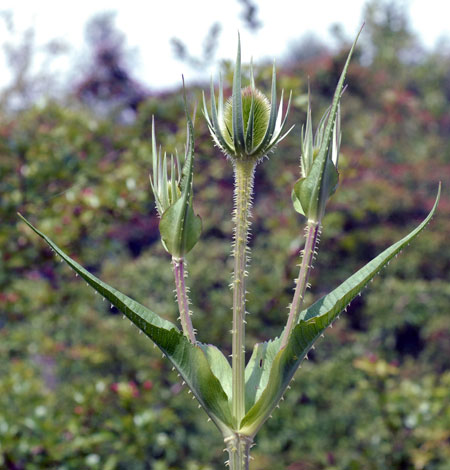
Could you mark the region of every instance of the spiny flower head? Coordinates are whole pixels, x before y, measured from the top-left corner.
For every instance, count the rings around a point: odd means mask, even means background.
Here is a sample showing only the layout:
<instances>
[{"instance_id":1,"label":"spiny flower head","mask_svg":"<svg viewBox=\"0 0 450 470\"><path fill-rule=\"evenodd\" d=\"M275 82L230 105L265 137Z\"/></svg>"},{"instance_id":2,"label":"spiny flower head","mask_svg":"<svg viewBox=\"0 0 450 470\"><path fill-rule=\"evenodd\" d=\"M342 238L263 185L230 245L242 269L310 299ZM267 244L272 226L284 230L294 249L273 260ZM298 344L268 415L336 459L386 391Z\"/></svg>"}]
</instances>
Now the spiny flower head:
<instances>
[{"instance_id":1,"label":"spiny flower head","mask_svg":"<svg viewBox=\"0 0 450 470\"><path fill-rule=\"evenodd\" d=\"M176 165L172 156L169 163L165 153L162 158L161 149L157 153L153 118L152 122L152 153L153 171L150 177L150 182L159 216L161 217L159 228L164 248L177 260L182 259L195 245L200 238L202 225L199 217L194 214L193 207L193 172L194 150L194 135L193 124L187 109L186 95L184 91L184 101L187 124L187 138L183 168L182 168L177 154L176 159Z\"/></svg>"},{"instance_id":2,"label":"spiny flower head","mask_svg":"<svg viewBox=\"0 0 450 470\"><path fill-rule=\"evenodd\" d=\"M295 210L317 224L321 224L324 215L327 202L337 188L339 179L338 169L338 160L341 140L340 123L340 102L344 88L344 82L349 63L356 43L356 39L348 56L334 94L331 106L324 114L319 124L315 137L313 139L310 99L308 102L308 108L306 129L302 129L301 150L301 178L295 183L292 194L292 198Z\"/></svg>"},{"instance_id":3,"label":"spiny flower head","mask_svg":"<svg viewBox=\"0 0 450 470\"><path fill-rule=\"evenodd\" d=\"M219 90L218 107L216 107L214 87L211 79L211 118L207 108L205 96L203 94L203 111L207 121L210 132L215 142L224 153L234 159L252 159L256 161L267 155L289 132L292 128L283 135L281 134L285 125L290 106L291 96L289 100L286 112L283 118L283 91L279 106L277 110L276 85L276 71L273 66L271 101L255 86L252 65L251 67L251 82L249 86L241 89L241 55L240 40L238 40L238 48L237 57L233 80L233 88L232 95L224 105L222 81L219 82Z\"/></svg>"}]
</instances>

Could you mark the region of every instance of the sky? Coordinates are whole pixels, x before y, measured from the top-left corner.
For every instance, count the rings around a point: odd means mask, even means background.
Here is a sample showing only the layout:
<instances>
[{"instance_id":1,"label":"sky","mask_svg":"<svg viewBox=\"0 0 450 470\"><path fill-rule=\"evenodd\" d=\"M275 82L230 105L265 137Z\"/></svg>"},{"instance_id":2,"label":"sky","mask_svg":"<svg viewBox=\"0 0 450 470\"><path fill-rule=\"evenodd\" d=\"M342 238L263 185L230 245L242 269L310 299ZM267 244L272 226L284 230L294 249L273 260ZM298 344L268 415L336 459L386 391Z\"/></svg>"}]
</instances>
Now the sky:
<instances>
[{"instance_id":1,"label":"sky","mask_svg":"<svg viewBox=\"0 0 450 470\"><path fill-rule=\"evenodd\" d=\"M0 0L0 10L12 10L17 31L22 31L31 26L35 29L37 44L43 44L54 38L64 39L71 47L69 58L56 63L58 71L70 68L70 60L84 53L84 25L94 14L105 11L117 11L116 26L125 33L128 48L135 49L135 67L133 75L152 89L172 88L179 85L181 74L185 75L187 83L211 74L214 70L198 71L175 59L170 43L170 38L175 36L182 40L193 54L201 54L203 40L211 24L218 21L222 26L217 57L221 59L234 59L237 31L240 30L243 49L243 61L248 62L252 56L256 62L265 59L281 58L287 51L290 43L311 32L331 44L330 25L340 23L348 37L354 37L362 24L365 0L255 0L259 8L258 15L264 26L256 33L247 32L241 18L243 7L237 0L145 0L98 0L67 2L44 0L33 2L29 0ZM445 0L404 0L408 6L412 28L420 35L423 44L431 49L438 39L444 36L450 37L450 3ZM5 85L9 78L2 62L4 54L0 54L0 65L3 71L0 75L0 87ZM8 37L4 26L0 21L0 45Z\"/></svg>"}]
</instances>

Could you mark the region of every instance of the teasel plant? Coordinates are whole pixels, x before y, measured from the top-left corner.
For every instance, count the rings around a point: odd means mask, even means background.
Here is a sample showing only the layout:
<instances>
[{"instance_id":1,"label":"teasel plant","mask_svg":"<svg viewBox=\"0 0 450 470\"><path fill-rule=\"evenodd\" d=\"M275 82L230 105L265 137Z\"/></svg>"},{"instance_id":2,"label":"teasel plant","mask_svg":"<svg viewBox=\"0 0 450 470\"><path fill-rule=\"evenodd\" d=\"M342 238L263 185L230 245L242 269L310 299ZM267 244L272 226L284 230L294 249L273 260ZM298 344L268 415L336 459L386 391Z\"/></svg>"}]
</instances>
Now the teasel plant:
<instances>
[{"instance_id":1,"label":"teasel plant","mask_svg":"<svg viewBox=\"0 0 450 470\"><path fill-rule=\"evenodd\" d=\"M184 94L187 134L183 167L177 155L169 157L156 146L154 121L152 121L151 171L150 182L160 220L159 226L162 243L172 260L181 328L97 278L69 256L50 239L19 214L23 221L38 235L90 286L117 308L140 330L148 336L174 366L183 382L221 433L228 453L226 464L231 470L248 470L250 466L250 451L258 432L279 405L302 362L316 342L347 307L350 303L387 264L426 227L436 210L440 195L440 184L434 205L426 219L406 236L385 250L329 293L308 307L303 304L313 261L317 253L319 236L327 202L338 186L338 158L341 139L340 126L340 104L345 77L359 33L345 62L330 108L326 111L314 134L310 99L308 103L306 124L301 131L300 177L293 187L292 196L294 209L305 217L305 245L301 253L301 261L286 325L278 337L255 345L249 361L245 364L246 283L248 256L249 219L252 196L254 171L258 163L270 154L282 139L290 101L283 114L283 98L277 104L276 91L276 75L274 66L270 100L255 87L252 66L250 70L250 85L242 89L241 56L239 40L231 97L224 103L223 88L220 82L218 102L216 107L214 87L212 83L209 111L207 101L203 96L203 113L214 142L229 159L234 169L234 237L232 253L234 258L233 288L232 349L231 361L214 345L198 342L192 320L186 284L185 255L200 241L201 223L193 208L194 128Z\"/></svg>"}]
</instances>

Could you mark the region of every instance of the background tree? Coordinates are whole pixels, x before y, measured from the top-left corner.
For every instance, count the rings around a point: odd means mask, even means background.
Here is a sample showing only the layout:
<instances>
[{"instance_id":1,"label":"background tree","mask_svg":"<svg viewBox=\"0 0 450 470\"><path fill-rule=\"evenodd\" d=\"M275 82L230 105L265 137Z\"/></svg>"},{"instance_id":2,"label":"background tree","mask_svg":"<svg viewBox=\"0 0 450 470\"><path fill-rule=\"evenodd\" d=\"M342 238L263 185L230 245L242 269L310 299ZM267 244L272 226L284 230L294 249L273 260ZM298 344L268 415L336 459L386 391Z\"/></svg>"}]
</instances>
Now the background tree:
<instances>
[{"instance_id":1,"label":"background tree","mask_svg":"<svg viewBox=\"0 0 450 470\"><path fill-rule=\"evenodd\" d=\"M89 62L85 65L81 80L76 86L75 95L82 101L103 114L110 113L115 110L129 110L135 113L140 103L149 95L143 85L133 78L130 70L132 66L131 53L125 46L125 35L114 26L115 14L110 12L97 15L87 24L85 35L90 54Z\"/></svg>"}]
</instances>

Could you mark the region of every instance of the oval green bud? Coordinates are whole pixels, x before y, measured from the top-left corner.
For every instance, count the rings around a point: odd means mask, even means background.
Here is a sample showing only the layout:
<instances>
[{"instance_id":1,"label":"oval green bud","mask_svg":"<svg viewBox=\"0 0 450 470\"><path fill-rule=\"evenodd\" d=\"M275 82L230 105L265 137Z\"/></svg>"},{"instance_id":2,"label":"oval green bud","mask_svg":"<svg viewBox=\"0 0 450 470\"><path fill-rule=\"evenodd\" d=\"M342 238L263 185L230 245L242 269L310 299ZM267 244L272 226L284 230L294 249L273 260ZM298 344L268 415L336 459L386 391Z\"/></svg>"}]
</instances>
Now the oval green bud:
<instances>
[{"instance_id":1,"label":"oval green bud","mask_svg":"<svg viewBox=\"0 0 450 470\"><path fill-rule=\"evenodd\" d=\"M259 90L250 86L241 90L242 107L243 113L244 135L249 134L249 130L252 130L252 135L248 135L252 140L253 146L257 146L262 142L268 126L270 115L271 105L267 97ZM231 96L225 104L224 110L223 121L221 124L222 131L225 139L230 146L233 145L233 129L232 122L233 104ZM249 119L252 113L252 107L253 105L252 129L249 128Z\"/></svg>"},{"instance_id":2,"label":"oval green bud","mask_svg":"<svg viewBox=\"0 0 450 470\"><path fill-rule=\"evenodd\" d=\"M234 159L250 159L257 161L268 154L289 132L292 128L282 135L283 130L290 107L291 97L289 99L286 111L283 117L283 94L282 92L279 108L277 108L276 86L276 75L275 66L273 67L271 96L270 100L254 86L253 71L251 67L251 85L241 89L241 62L240 41L238 41L238 49L233 81L233 88L232 95L224 105L223 100L223 90L222 83L219 84L219 99L217 108L213 84L211 80L211 118L203 94L203 111L211 134L215 142L224 153Z\"/></svg>"}]
</instances>

